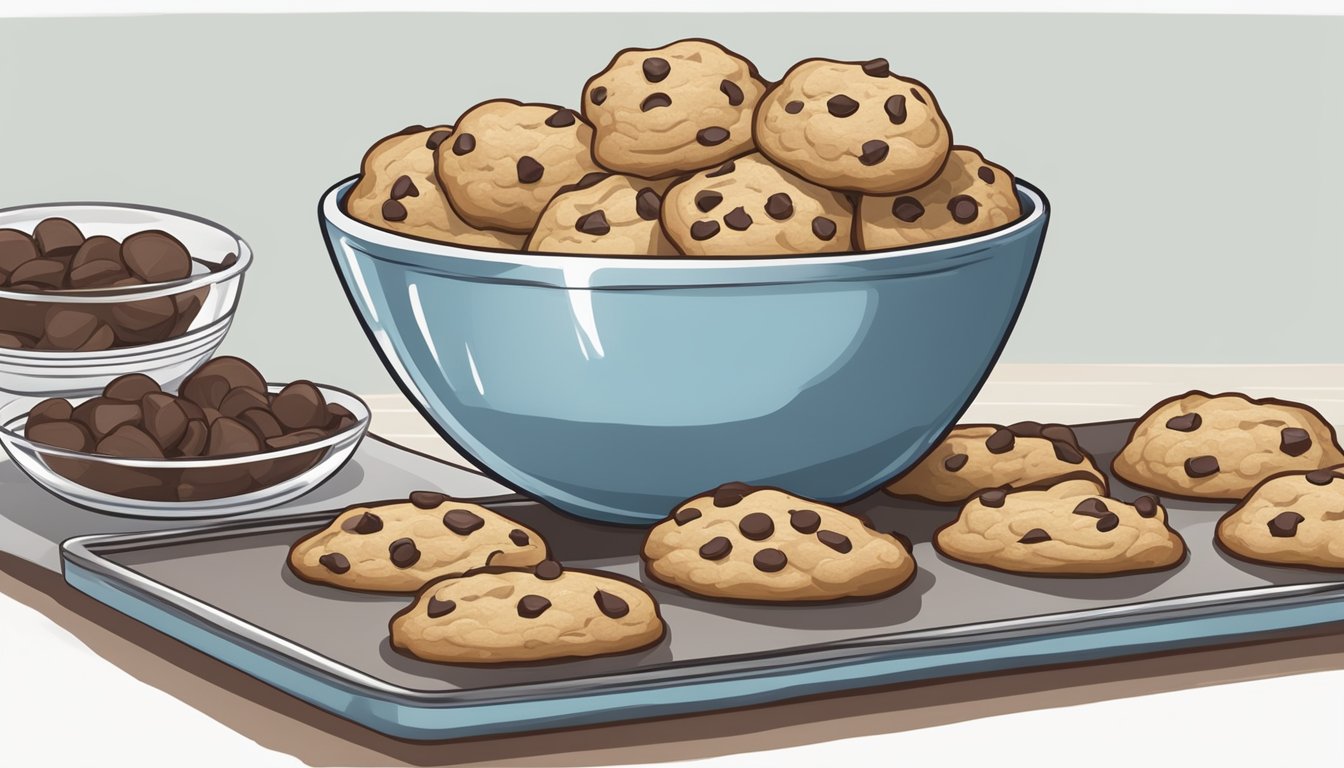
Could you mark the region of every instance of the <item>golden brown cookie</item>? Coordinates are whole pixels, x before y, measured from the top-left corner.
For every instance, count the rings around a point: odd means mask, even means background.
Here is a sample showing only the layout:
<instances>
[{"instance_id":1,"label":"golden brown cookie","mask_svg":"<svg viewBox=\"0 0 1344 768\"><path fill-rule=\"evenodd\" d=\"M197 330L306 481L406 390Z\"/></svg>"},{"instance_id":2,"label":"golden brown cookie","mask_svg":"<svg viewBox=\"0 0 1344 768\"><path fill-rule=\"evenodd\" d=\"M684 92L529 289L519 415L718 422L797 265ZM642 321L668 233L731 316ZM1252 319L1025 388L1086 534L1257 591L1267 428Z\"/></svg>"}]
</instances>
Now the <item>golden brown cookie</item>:
<instances>
[{"instance_id":1,"label":"golden brown cookie","mask_svg":"<svg viewBox=\"0 0 1344 768\"><path fill-rule=\"evenodd\" d=\"M1276 475L1259 484L1248 496L1221 519L1217 527L1217 542L1224 548L1239 557L1259 562L1335 570L1344 569L1344 466Z\"/></svg>"},{"instance_id":2,"label":"golden brown cookie","mask_svg":"<svg viewBox=\"0 0 1344 768\"><path fill-rule=\"evenodd\" d=\"M544 210L536 228L528 240L525 250L552 253L581 253L620 256L677 256L677 251L668 240L659 222L663 193L671 181L648 180L630 176L592 174L577 185L562 189Z\"/></svg>"}]
</instances>

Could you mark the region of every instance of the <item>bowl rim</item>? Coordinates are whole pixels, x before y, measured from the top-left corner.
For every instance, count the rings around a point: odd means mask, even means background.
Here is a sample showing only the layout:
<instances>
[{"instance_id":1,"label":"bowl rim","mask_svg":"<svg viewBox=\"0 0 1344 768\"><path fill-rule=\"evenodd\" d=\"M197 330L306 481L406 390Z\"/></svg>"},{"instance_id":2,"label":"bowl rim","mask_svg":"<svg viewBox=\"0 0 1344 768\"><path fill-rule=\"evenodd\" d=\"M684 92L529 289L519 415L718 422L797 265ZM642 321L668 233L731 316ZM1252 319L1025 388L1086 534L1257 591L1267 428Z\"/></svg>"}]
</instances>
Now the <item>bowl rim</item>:
<instances>
[{"instance_id":1,"label":"bowl rim","mask_svg":"<svg viewBox=\"0 0 1344 768\"><path fill-rule=\"evenodd\" d=\"M94 201L71 201L29 204L0 208L0 215L58 208L62 209L79 208L90 210L130 210L159 214L183 219L207 226L233 239L237 246L237 261L223 269L190 276L179 280L113 288L68 289L49 291L13 291L0 286L0 299L40 303L73 304L122 303L129 299L140 300L174 295L197 288L227 281L244 273L253 263L253 250L237 233L212 220L182 211L154 206L127 203Z\"/></svg>"},{"instance_id":2,"label":"bowl rim","mask_svg":"<svg viewBox=\"0 0 1344 768\"><path fill-rule=\"evenodd\" d=\"M254 462L288 457L334 446L356 434L366 431L371 421L371 410L364 400L350 391L336 386L314 383L325 399L331 392L339 395L357 408L342 403L343 407L349 408L356 419L353 425L319 440L300 444L280 450L226 457L203 457L162 459L124 458L88 452L74 451L31 441L15 429L21 424L26 424L28 411L0 423L0 432L5 442L40 455L74 459L122 467L162 469L169 468L206 468L250 464ZM277 392L289 383L267 382L268 393ZM101 394L65 399L88 400Z\"/></svg>"},{"instance_id":3,"label":"bowl rim","mask_svg":"<svg viewBox=\"0 0 1344 768\"><path fill-rule=\"evenodd\" d=\"M438 242L384 230L353 218L343 208L346 195L360 177L356 175L338 181L320 197L318 212L331 256L341 266L335 239L348 239L379 247L376 254L360 248L375 260L403 264L423 273L476 280L573 289L666 288L802 283L868 279L940 271L988 257L997 244L1022 237L1041 226L1049 218L1050 203L1041 190L1023 179L1015 178L1015 190L1029 212L1012 222L983 232L952 239L889 249L797 257L759 256L714 258L616 257L585 254L557 254L496 249Z\"/></svg>"}]
</instances>

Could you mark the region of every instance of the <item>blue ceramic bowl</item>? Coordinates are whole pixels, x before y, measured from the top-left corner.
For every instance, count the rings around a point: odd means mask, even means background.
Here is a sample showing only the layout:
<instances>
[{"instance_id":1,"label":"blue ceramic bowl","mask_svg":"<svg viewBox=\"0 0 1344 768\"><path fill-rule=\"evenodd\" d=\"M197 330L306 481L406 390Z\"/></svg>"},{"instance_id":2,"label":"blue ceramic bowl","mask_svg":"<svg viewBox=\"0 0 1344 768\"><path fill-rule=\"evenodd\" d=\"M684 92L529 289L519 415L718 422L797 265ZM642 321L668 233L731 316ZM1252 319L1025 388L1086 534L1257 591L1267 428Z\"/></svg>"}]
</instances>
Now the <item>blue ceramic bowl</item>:
<instances>
[{"instance_id":1,"label":"blue ceramic bowl","mask_svg":"<svg viewBox=\"0 0 1344 768\"><path fill-rule=\"evenodd\" d=\"M577 516L605 522L648 524L666 516L676 502L730 480L777 486L830 503L853 499L907 468L940 439L972 400L1000 352L1023 304L1047 228L1048 204L1040 190L1018 181L1023 217L1013 224L979 236L898 250L800 258L676 259L618 258L491 251L423 241L377 229L348 217L341 204L354 179L347 179L326 192L318 210L330 252L356 313L388 369L443 437L505 483Z\"/></svg>"}]
</instances>

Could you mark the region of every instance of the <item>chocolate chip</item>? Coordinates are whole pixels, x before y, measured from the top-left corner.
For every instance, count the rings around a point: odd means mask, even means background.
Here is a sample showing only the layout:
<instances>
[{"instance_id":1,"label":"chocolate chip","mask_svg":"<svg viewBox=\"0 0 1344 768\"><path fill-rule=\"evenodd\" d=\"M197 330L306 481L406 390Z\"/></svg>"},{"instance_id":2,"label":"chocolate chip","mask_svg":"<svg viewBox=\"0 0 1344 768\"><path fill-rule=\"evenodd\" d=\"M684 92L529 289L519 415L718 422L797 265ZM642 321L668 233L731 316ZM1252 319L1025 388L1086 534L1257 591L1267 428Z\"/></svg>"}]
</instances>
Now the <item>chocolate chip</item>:
<instances>
[{"instance_id":1,"label":"chocolate chip","mask_svg":"<svg viewBox=\"0 0 1344 768\"><path fill-rule=\"evenodd\" d=\"M530 594L522 597L519 601L517 607L517 612L520 617L529 619L533 619L540 616L551 607L551 602L547 599L541 596Z\"/></svg>"},{"instance_id":2,"label":"chocolate chip","mask_svg":"<svg viewBox=\"0 0 1344 768\"><path fill-rule=\"evenodd\" d=\"M191 260L189 252L183 244L170 234L161 231L149 230L130 235L122 242L121 257L131 274L151 283L184 279L191 274Z\"/></svg>"},{"instance_id":3,"label":"chocolate chip","mask_svg":"<svg viewBox=\"0 0 1344 768\"><path fill-rule=\"evenodd\" d=\"M87 427L95 439L101 438L123 424L133 424L140 420L142 415L139 406L133 403L126 403L99 396L86 401L72 410L72 418Z\"/></svg>"},{"instance_id":4,"label":"chocolate chip","mask_svg":"<svg viewBox=\"0 0 1344 768\"><path fill-rule=\"evenodd\" d=\"M139 402L145 395L161 392L160 386L151 378L141 373L134 373L121 376L113 380L104 387L103 396L114 400L126 402Z\"/></svg>"},{"instance_id":5,"label":"chocolate chip","mask_svg":"<svg viewBox=\"0 0 1344 768\"><path fill-rule=\"evenodd\" d=\"M1271 536L1277 538L1288 538L1296 536L1299 524L1303 522L1305 518L1297 512L1291 511L1284 511L1268 521L1267 526Z\"/></svg>"},{"instance_id":6,"label":"chocolate chip","mask_svg":"<svg viewBox=\"0 0 1344 768\"><path fill-rule=\"evenodd\" d=\"M1330 484L1336 474L1329 470L1315 470L1306 474L1306 480L1313 485L1322 486L1326 486Z\"/></svg>"},{"instance_id":7,"label":"chocolate chip","mask_svg":"<svg viewBox=\"0 0 1344 768\"><path fill-rule=\"evenodd\" d=\"M408 196L415 197L419 197L419 191L410 177L402 174L393 184L390 191L390 195L393 200L399 200Z\"/></svg>"},{"instance_id":8,"label":"chocolate chip","mask_svg":"<svg viewBox=\"0 0 1344 768\"><path fill-rule=\"evenodd\" d=\"M200 407L218 408L225 396L232 390L238 388L248 388L263 393L267 392L267 386L264 378L251 364L240 358L231 356L220 356L212 359L203 365L185 379L179 390L183 397Z\"/></svg>"},{"instance_id":9,"label":"chocolate chip","mask_svg":"<svg viewBox=\"0 0 1344 768\"><path fill-rule=\"evenodd\" d=\"M710 220L703 220L693 223L690 229L690 234L694 240L701 241L708 239L718 234L720 228L717 222Z\"/></svg>"},{"instance_id":10,"label":"chocolate chip","mask_svg":"<svg viewBox=\"0 0 1344 768\"><path fill-rule=\"evenodd\" d=\"M447 496L438 492L424 491L415 491L409 494L409 502L416 507L422 509L434 509L448 500Z\"/></svg>"},{"instance_id":11,"label":"chocolate chip","mask_svg":"<svg viewBox=\"0 0 1344 768\"><path fill-rule=\"evenodd\" d=\"M7 274L13 271L22 264L37 258L40 254L37 245L27 233L12 229L0 229L0 273Z\"/></svg>"},{"instance_id":12,"label":"chocolate chip","mask_svg":"<svg viewBox=\"0 0 1344 768\"><path fill-rule=\"evenodd\" d=\"M773 219L782 221L786 220L792 216L794 212L794 208L790 196L786 193L773 193L767 200L765 206L766 213Z\"/></svg>"},{"instance_id":13,"label":"chocolate chip","mask_svg":"<svg viewBox=\"0 0 1344 768\"><path fill-rule=\"evenodd\" d=\"M573 125L576 121L575 113L571 110L562 108L546 119L545 123L548 127L557 128L567 127Z\"/></svg>"},{"instance_id":14,"label":"chocolate chip","mask_svg":"<svg viewBox=\"0 0 1344 768\"><path fill-rule=\"evenodd\" d=\"M1005 428L999 428L986 439L985 444L987 450L993 454L1002 454L1011 451L1015 446L1015 436L1011 431Z\"/></svg>"},{"instance_id":15,"label":"chocolate chip","mask_svg":"<svg viewBox=\"0 0 1344 768\"><path fill-rule=\"evenodd\" d=\"M861 68L864 73L872 77L883 78L890 76L889 62L884 58L876 58L861 64Z\"/></svg>"},{"instance_id":16,"label":"chocolate chip","mask_svg":"<svg viewBox=\"0 0 1344 768\"><path fill-rule=\"evenodd\" d=\"M788 114L797 114L804 108L804 102L795 100L785 104L784 109Z\"/></svg>"},{"instance_id":17,"label":"chocolate chip","mask_svg":"<svg viewBox=\"0 0 1344 768\"><path fill-rule=\"evenodd\" d=\"M1053 445L1055 456L1060 460L1070 464L1081 464L1085 458L1084 454L1078 449L1067 443L1059 442L1054 442Z\"/></svg>"},{"instance_id":18,"label":"chocolate chip","mask_svg":"<svg viewBox=\"0 0 1344 768\"><path fill-rule=\"evenodd\" d=\"M748 495L758 489L754 487L740 482L729 482L720 486L713 491L713 502L716 507L726 507L735 505Z\"/></svg>"},{"instance_id":19,"label":"chocolate chip","mask_svg":"<svg viewBox=\"0 0 1344 768\"><path fill-rule=\"evenodd\" d=\"M1039 438L1043 436L1043 426L1038 422L1029 420L1025 420L1008 425L1006 428L1017 437Z\"/></svg>"},{"instance_id":20,"label":"chocolate chip","mask_svg":"<svg viewBox=\"0 0 1344 768\"><path fill-rule=\"evenodd\" d=\"M559 578L563 574L563 569L560 563L550 559L539 562L534 570L534 575L541 580L554 580Z\"/></svg>"},{"instance_id":21,"label":"chocolate chip","mask_svg":"<svg viewBox=\"0 0 1344 768\"><path fill-rule=\"evenodd\" d=\"M1157 499L1148 495L1137 497L1133 503L1133 505L1139 515L1145 518L1151 518L1156 516L1158 505Z\"/></svg>"},{"instance_id":22,"label":"chocolate chip","mask_svg":"<svg viewBox=\"0 0 1344 768\"><path fill-rule=\"evenodd\" d=\"M733 172L735 169L735 162L730 160L722 165L717 169L711 172L705 174L706 178L713 178L723 176Z\"/></svg>"},{"instance_id":23,"label":"chocolate chip","mask_svg":"<svg viewBox=\"0 0 1344 768\"><path fill-rule=\"evenodd\" d=\"M852 541L846 536L839 533L827 530L822 530L817 533L817 537L820 542L832 549L841 553L849 553L852 549Z\"/></svg>"},{"instance_id":24,"label":"chocolate chip","mask_svg":"<svg viewBox=\"0 0 1344 768\"><path fill-rule=\"evenodd\" d=\"M745 231L752 225L753 221L751 217L742 206L738 206L724 216L724 223L731 229L738 231Z\"/></svg>"},{"instance_id":25,"label":"chocolate chip","mask_svg":"<svg viewBox=\"0 0 1344 768\"><path fill-rule=\"evenodd\" d=\"M473 134L467 133L459 133L456 137L452 146L453 155L462 156L474 151L476 147L476 141Z\"/></svg>"},{"instance_id":26,"label":"chocolate chip","mask_svg":"<svg viewBox=\"0 0 1344 768\"><path fill-rule=\"evenodd\" d=\"M638 216L645 221L655 221L659 218L662 202L660 196L650 186L640 189L636 196L636 211Z\"/></svg>"},{"instance_id":27,"label":"chocolate chip","mask_svg":"<svg viewBox=\"0 0 1344 768\"><path fill-rule=\"evenodd\" d=\"M530 543L530 538L526 532L520 529L513 529L508 535L511 542L519 547L526 546Z\"/></svg>"},{"instance_id":28,"label":"chocolate chip","mask_svg":"<svg viewBox=\"0 0 1344 768\"><path fill-rule=\"evenodd\" d=\"M641 112L647 112L653 109L671 106L672 100L667 94L659 92L655 92L644 99L640 105Z\"/></svg>"},{"instance_id":29,"label":"chocolate chip","mask_svg":"<svg viewBox=\"0 0 1344 768\"><path fill-rule=\"evenodd\" d=\"M845 118L854 115L860 106L858 102L844 94L838 94L829 98L826 104L828 112L833 116L840 118Z\"/></svg>"},{"instance_id":30,"label":"chocolate chip","mask_svg":"<svg viewBox=\"0 0 1344 768\"><path fill-rule=\"evenodd\" d=\"M39 424L57 421L66 421L72 418L73 409L69 401L62 398L48 398L38 403L29 410L25 424L25 429L30 428Z\"/></svg>"},{"instance_id":31,"label":"chocolate chip","mask_svg":"<svg viewBox=\"0 0 1344 768\"><path fill-rule=\"evenodd\" d=\"M670 71L670 65L665 59L657 57L650 57L645 59L642 65L643 73L647 81L654 83L660 82L666 78Z\"/></svg>"},{"instance_id":32,"label":"chocolate chip","mask_svg":"<svg viewBox=\"0 0 1344 768\"><path fill-rule=\"evenodd\" d=\"M71 288L96 288L109 287L119 281L128 278L128 274L119 261L103 260L96 260L71 268L68 279ZM114 309L127 305L112 305ZM172 307L171 299L168 299L170 308Z\"/></svg>"},{"instance_id":33,"label":"chocolate chip","mask_svg":"<svg viewBox=\"0 0 1344 768\"><path fill-rule=\"evenodd\" d=\"M916 89L912 87L910 90L911 94L915 99L921 103L927 103L925 99L921 93Z\"/></svg>"},{"instance_id":34,"label":"chocolate chip","mask_svg":"<svg viewBox=\"0 0 1344 768\"><path fill-rule=\"evenodd\" d=\"M1166 423L1167 428L1174 431L1185 432L1191 432L1201 428L1202 420L1199 414L1193 412L1170 418Z\"/></svg>"},{"instance_id":35,"label":"chocolate chip","mask_svg":"<svg viewBox=\"0 0 1344 768\"><path fill-rule=\"evenodd\" d=\"M408 214L407 210L402 203L395 200L389 199L382 204L381 209L381 215L386 221L395 222L399 222L403 221L407 218Z\"/></svg>"},{"instance_id":36,"label":"chocolate chip","mask_svg":"<svg viewBox=\"0 0 1344 768\"><path fill-rule=\"evenodd\" d=\"M701 129L696 135L696 139L698 143L704 146L715 146L721 144L729 139L730 133L727 129L716 126Z\"/></svg>"},{"instance_id":37,"label":"chocolate chip","mask_svg":"<svg viewBox=\"0 0 1344 768\"><path fill-rule=\"evenodd\" d=\"M426 148L432 150L437 150L440 144L451 135L451 131L447 130L436 130L427 137L426 142Z\"/></svg>"},{"instance_id":38,"label":"chocolate chip","mask_svg":"<svg viewBox=\"0 0 1344 768\"><path fill-rule=\"evenodd\" d=\"M979 205L976 200L967 195L957 195L950 199L946 207L956 222L963 224L971 223L977 218Z\"/></svg>"},{"instance_id":39,"label":"chocolate chip","mask_svg":"<svg viewBox=\"0 0 1344 768\"><path fill-rule=\"evenodd\" d=\"M706 190L698 192L695 196L694 201L697 209L703 212L708 212L717 206L722 200L722 194L713 191Z\"/></svg>"},{"instance_id":40,"label":"chocolate chip","mask_svg":"<svg viewBox=\"0 0 1344 768\"><path fill-rule=\"evenodd\" d=\"M977 175L985 184L994 184L996 177L994 171L987 166L982 166L977 170Z\"/></svg>"},{"instance_id":41,"label":"chocolate chip","mask_svg":"<svg viewBox=\"0 0 1344 768\"><path fill-rule=\"evenodd\" d=\"M396 540L389 545L389 556L392 563L399 568L407 568L413 565L420 559L421 555L413 540L409 538L401 538Z\"/></svg>"},{"instance_id":42,"label":"chocolate chip","mask_svg":"<svg viewBox=\"0 0 1344 768\"><path fill-rule=\"evenodd\" d=\"M580 232L590 235L598 236L607 235L610 231L610 227L603 210L597 210L583 215L578 218L575 224L576 229Z\"/></svg>"},{"instance_id":43,"label":"chocolate chip","mask_svg":"<svg viewBox=\"0 0 1344 768\"><path fill-rule=\"evenodd\" d=\"M61 259L73 258L84 240L83 234L74 223L66 219L53 217L42 220L34 229L33 239L43 257Z\"/></svg>"},{"instance_id":44,"label":"chocolate chip","mask_svg":"<svg viewBox=\"0 0 1344 768\"><path fill-rule=\"evenodd\" d=\"M284 433L284 429L269 411L259 408L252 408L243 411L236 418L251 430L263 441L281 437Z\"/></svg>"},{"instance_id":45,"label":"chocolate chip","mask_svg":"<svg viewBox=\"0 0 1344 768\"><path fill-rule=\"evenodd\" d=\"M731 552L732 544L730 540L722 536L718 536L713 538L699 548L699 553L702 558L708 560L719 560L725 557Z\"/></svg>"},{"instance_id":46,"label":"chocolate chip","mask_svg":"<svg viewBox=\"0 0 1344 768\"><path fill-rule=\"evenodd\" d=\"M673 518L678 526L683 526L688 523L698 519L703 515L699 510L693 507L689 507L675 511Z\"/></svg>"},{"instance_id":47,"label":"chocolate chip","mask_svg":"<svg viewBox=\"0 0 1344 768\"><path fill-rule=\"evenodd\" d=\"M741 89L734 83L729 80L725 79L720 82L720 90L727 98L730 106L738 106L742 104L744 100L744 95Z\"/></svg>"},{"instance_id":48,"label":"chocolate chip","mask_svg":"<svg viewBox=\"0 0 1344 768\"><path fill-rule=\"evenodd\" d=\"M1309 433L1305 429L1297 428L1284 428L1281 432L1280 451L1287 455L1294 457L1300 456L1309 450L1312 446L1312 439Z\"/></svg>"},{"instance_id":49,"label":"chocolate chip","mask_svg":"<svg viewBox=\"0 0 1344 768\"><path fill-rule=\"evenodd\" d=\"M1041 426L1040 436L1053 442L1066 444L1074 448L1081 450L1074 432L1067 426L1056 424L1049 424Z\"/></svg>"},{"instance_id":50,"label":"chocolate chip","mask_svg":"<svg viewBox=\"0 0 1344 768\"><path fill-rule=\"evenodd\" d=\"M837 227L834 221L828 218L818 216L813 219L811 225L812 234L820 240L827 241L833 239L837 232Z\"/></svg>"},{"instance_id":51,"label":"chocolate chip","mask_svg":"<svg viewBox=\"0 0 1344 768\"><path fill-rule=\"evenodd\" d=\"M338 574L343 574L349 571L351 566L347 557L340 553L333 552L325 554L319 557L318 562L332 572Z\"/></svg>"},{"instance_id":52,"label":"chocolate chip","mask_svg":"<svg viewBox=\"0 0 1344 768\"><path fill-rule=\"evenodd\" d=\"M1207 455L1203 455L1187 459L1184 463L1184 469L1188 476L1192 478L1202 478L1217 474L1220 470L1219 464L1215 456Z\"/></svg>"},{"instance_id":53,"label":"chocolate chip","mask_svg":"<svg viewBox=\"0 0 1344 768\"><path fill-rule=\"evenodd\" d=\"M176 450L185 457L197 457L204 454L208 438L208 427L205 421L197 420L190 420L187 424L182 437L177 443Z\"/></svg>"},{"instance_id":54,"label":"chocolate chip","mask_svg":"<svg viewBox=\"0 0 1344 768\"><path fill-rule=\"evenodd\" d=\"M1036 544L1052 540L1048 533L1043 530L1035 527L1023 535L1018 541L1024 544Z\"/></svg>"},{"instance_id":55,"label":"chocolate chip","mask_svg":"<svg viewBox=\"0 0 1344 768\"><path fill-rule=\"evenodd\" d=\"M627 615L630 609L628 603L623 599L613 594L599 589L594 592L594 600L600 612L611 619L618 619Z\"/></svg>"},{"instance_id":56,"label":"chocolate chip","mask_svg":"<svg viewBox=\"0 0 1344 768\"><path fill-rule=\"evenodd\" d=\"M97 453L125 458L158 459L164 458L163 450L150 435L138 427L131 424L124 424L117 427L99 442L95 449Z\"/></svg>"},{"instance_id":57,"label":"chocolate chip","mask_svg":"<svg viewBox=\"0 0 1344 768\"><path fill-rule=\"evenodd\" d=\"M739 523L739 530L746 538L759 541L769 538L774 532L773 520L766 514L758 512L753 512L743 517Z\"/></svg>"},{"instance_id":58,"label":"chocolate chip","mask_svg":"<svg viewBox=\"0 0 1344 768\"><path fill-rule=\"evenodd\" d=\"M962 469L968 463L968 454L955 453L944 459L943 464L944 469L950 472L956 472Z\"/></svg>"},{"instance_id":59,"label":"chocolate chip","mask_svg":"<svg viewBox=\"0 0 1344 768\"><path fill-rule=\"evenodd\" d=\"M446 600L439 600L437 597L431 596L428 602L427 609L427 616L432 619L441 617L452 613L456 607L456 602L450 599Z\"/></svg>"},{"instance_id":60,"label":"chocolate chip","mask_svg":"<svg viewBox=\"0 0 1344 768\"><path fill-rule=\"evenodd\" d=\"M373 512L367 510L359 516L348 518L341 524L344 531L364 535L375 533L382 530L384 526L381 518Z\"/></svg>"},{"instance_id":61,"label":"chocolate chip","mask_svg":"<svg viewBox=\"0 0 1344 768\"><path fill-rule=\"evenodd\" d=\"M893 216L902 221L908 223L912 223L916 221L924 214L925 210L921 203L914 197L906 196L902 196L897 198L893 201L892 208Z\"/></svg>"},{"instance_id":62,"label":"chocolate chip","mask_svg":"<svg viewBox=\"0 0 1344 768\"><path fill-rule=\"evenodd\" d=\"M271 403L271 409L277 420L289 430L323 427L327 419L326 402L320 390L313 383L303 380L298 380L286 385L276 394Z\"/></svg>"},{"instance_id":63,"label":"chocolate chip","mask_svg":"<svg viewBox=\"0 0 1344 768\"><path fill-rule=\"evenodd\" d=\"M261 442L251 430L235 419L221 416L210 423L205 454L211 457L221 457L245 455L261 451Z\"/></svg>"},{"instance_id":64,"label":"chocolate chip","mask_svg":"<svg viewBox=\"0 0 1344 768\"><path fill-rule=\"evenodd\" d=\"M1088 498L1078 504L1073 510L1073 514L1084 515L1096 518L1100 518L1111 513L1102 500L1097 498Z\"/></svg>"},{"instance_id":65,"label":"chocolate chip","mask_svg":"<svg viewBox=\"0 0 1344 768\"><path fill-rule=\"evenodd\" d=\"M237 419L244 411L256 409L268 409L269 401L266 395L250 389L241 388L233 390L222 400L218 409L222 415Z\"/></svg>"},{"instance_id":66,"label":"chocolate chip","mask_svg":"<svg viewBox=\"0 0 1344 768\"><path fill-rule=\"evenodd\" d=\"M537 182L541 179L544 173L544 166L531 157L524 155L517 160L516 169L517 177L520 183L528 184Z\"/></svg>"},{"instance_id":67,"label":"chocolate chip","mask_svg":"<svg viewBox=\"0 0 1344 768\"><path fill-rule=\"evenodd\" d=\"M902 95L893 95L886 100L884 104L884 108L891 123L898 125L902 124L907 120L906 98Z\"/></svg>"},{"instance_id":68,"label":"chocolate chip","mask_svg":"<svg viewBox=\"0 0 1344 768\"><path fill-rule=\"evenodd\" d=\"M1118 526L1120 521L1118 516L1114 513L1110 513L1097 520L1096 529L1100 532L1108 532L1114 529Z\"/></svg>"},{"instance_id":69,"label":"chocolate chip","mask_svg":"<svg viewBox=\"0 0 1344 768\"><path fill-rule=\"evenodd\" d=\"M877 140L871 140L864 143L861 148L861 153L858 159L864 166L872 166L880 163L888 157L889 147L885 141Z\"/></svg>"},{"instance_id":70,"label":"chocolate chip","mask_svg":"<svg viewBox=\"0 0 1344 768\"><path fill-rule=\"evenodd\" d=\"M607 97L607 88L599 86L590 90L590 100L595 105L599 105L603 104Z\"/></svg>"},{"instance_id":71,"label":"chocolate chip","mask_svg":"<svg viewBox=\"0 0 1344 768\"><path fill-rule=\"evenodd\" d=\"M771 573L781 571L787 564L787 556L781 551L774 548L766 548L757 552L753 558L753 564L759 571Z\"/></svg>"},{"instance_id":72,"label":"chocolate chip","mask_svg":"<svg viewBox=\"0 0 1344 768\"><path fill-rule=\"evenodd\" d=\"M20 286L33 286L39 289L59 289L65 280L66 268L61 261L50 258L39 258L27 262L16 268L9 278L11 285Z\"/></svg>"},{"instance_id":73,"label":"chocolate chip","mask_svg":"<svg viewBox=\"0 0 1344 768\"><path fill-rule=\"evenodd\" d=\"M98 261L120 264L120 244L117 240L105 236L97 235L84 240L69 263L72 270Z\"/></svg>"},{"instance_id":74,"label":"chocolate chip","mask_svg":"<svg viewBox=\"0 0 1344 768\"><path fill-rule=\"evenodd\" d=\"M443 524L454 533L465 536L470 534L484 526L484 520L473 512L463 509L450 509L443 515Z\"/></svg>"},{"instance_id":75,"label":"chocolate chip","mask_svg":"<svg viewBox=\"0 0 1344 768\"><path fill-rule=\"evenodd\" d=\"M52 421L25 427L25 436L31 441L71 451L86 452L92 450L94 444L93 439L85 427L75 421Z\"/></svg>"},{"instance_id":76,"label":"chocolate chip","mask_svg":"<svg viewBox=\"0 0 1344 768\"><path fill-rule=\"evenodd\" d=\"M809 509L789 510L791 526L800 533L809 534L814 532L819 528L821 521L820 515L815 511Z\"/></svg>"},{"instance_id":77,"label":"chocolate chip","mask_svg":"<svg viewBox=\"0 0 1344 768\"><path fill-rule=\"evenodd\" d=\"M978 498L982 505L989 508L999 508L1003 507L1006 501L1006 492L1001 489L990 489L981 493Z\"/></svg>"}]
</instances>

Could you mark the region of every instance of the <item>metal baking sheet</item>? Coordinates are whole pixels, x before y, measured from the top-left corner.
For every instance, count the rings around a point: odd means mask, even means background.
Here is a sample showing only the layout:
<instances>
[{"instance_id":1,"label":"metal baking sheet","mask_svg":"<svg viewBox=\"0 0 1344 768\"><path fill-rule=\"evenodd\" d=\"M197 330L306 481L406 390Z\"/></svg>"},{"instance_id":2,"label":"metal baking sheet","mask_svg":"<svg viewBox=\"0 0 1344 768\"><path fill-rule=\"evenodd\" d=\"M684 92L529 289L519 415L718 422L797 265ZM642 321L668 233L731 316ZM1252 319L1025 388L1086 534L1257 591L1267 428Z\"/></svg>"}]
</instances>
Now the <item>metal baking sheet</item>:
<instances>
[{"instance_id":1,"label":"metal baking sheet","mask_svg":"<svg viewBox=\"0 0 1344 768\"><path fill-rule=\"evenodd\" d=\"M1228 505L1166 500L1170 519L1189 545L1190 557L1174 570L1125 576L1076 579L1014 575L957 563L940 557L929 544L933 532L953 518L957 510L896 500L879 492L848 506L871 517L878 529L900 531L913 541L920 571L909 587L886 599L825 605L750 605L695 598L643 578L638 555L644 531L582 522L520 499L492 505L543 534L557 557L569 565L604 569L641 579L661 604L670 631L659 645L635 655L506 666L444 665L417 661L390 650L386 623L410 598L345 592L299 581L284 566L288 547L300 535L327 522L335 510L174 531L90 536L63 545L65 577L75 588L295 696L375 730L406 739L438 740L711 710L902 682L1199 646L1344 620L1344 575L1256 565L1229 558L1212 545L1214 523ZM1130 422L1078 426L1078 437L1104 467L1128 434ZM1139 493L1117 481L1113 495L1128 500Z\"/></svg>"}]
</instances>

